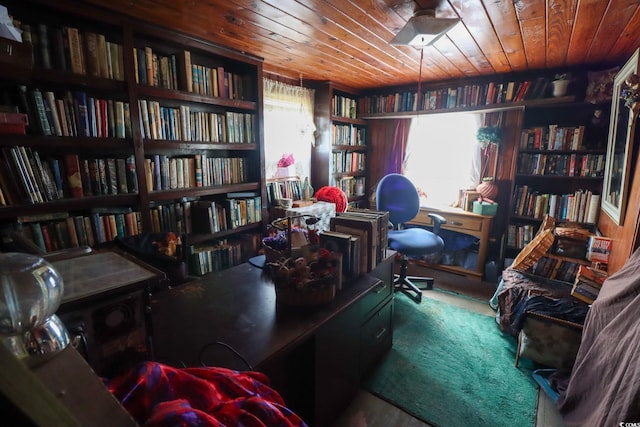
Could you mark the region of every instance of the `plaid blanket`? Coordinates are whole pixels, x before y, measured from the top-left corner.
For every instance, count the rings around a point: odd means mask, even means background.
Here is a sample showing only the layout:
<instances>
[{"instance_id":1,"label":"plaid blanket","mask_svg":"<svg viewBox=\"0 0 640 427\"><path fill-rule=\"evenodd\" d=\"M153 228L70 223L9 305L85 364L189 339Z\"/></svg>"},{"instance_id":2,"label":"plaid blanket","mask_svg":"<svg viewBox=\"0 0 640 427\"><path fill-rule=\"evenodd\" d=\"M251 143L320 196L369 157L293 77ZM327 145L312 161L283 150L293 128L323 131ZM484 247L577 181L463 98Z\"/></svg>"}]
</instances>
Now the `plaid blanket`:
<instances>
[{"instance_id":1,"label":"plaid blanket","mask_svg":"<svg viewBox=\"0 0 640 427\"><path fill-rule=\"evenodd\" d=\"M287 408L280 394L268 386L268 376L254 371L241 372L219 367L187 368L180 369L153 362L143 362L128 372L105 382L107 387L139 424L146 427L187 426L206 426L289 427L306 425L294 412Z\"/></svg>"}]
</instances>

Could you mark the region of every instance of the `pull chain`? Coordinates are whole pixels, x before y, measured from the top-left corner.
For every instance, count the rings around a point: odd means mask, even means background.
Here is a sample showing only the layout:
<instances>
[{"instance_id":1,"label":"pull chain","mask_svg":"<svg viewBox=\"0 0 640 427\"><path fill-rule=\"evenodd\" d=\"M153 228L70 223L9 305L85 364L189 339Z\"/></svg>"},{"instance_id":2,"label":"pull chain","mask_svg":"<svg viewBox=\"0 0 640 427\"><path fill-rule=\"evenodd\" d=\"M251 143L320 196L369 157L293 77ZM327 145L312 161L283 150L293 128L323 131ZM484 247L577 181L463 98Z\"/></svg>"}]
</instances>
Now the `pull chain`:
<instances>
[{"instance_id":1,"label":"pull chain","mask_svg":"<svg viewBox=\"0 0 640 427\"><path fill-rule=\"evenodd\" d=\"M417 94L416 111L416 112L420 111L422 102L421 98L421 94L422 72L423 60L424 50L424 46L422 46L421 49L420 54L419 75ZM424 38L423 41L424 43Z\"/></svg>"}]
</instances>

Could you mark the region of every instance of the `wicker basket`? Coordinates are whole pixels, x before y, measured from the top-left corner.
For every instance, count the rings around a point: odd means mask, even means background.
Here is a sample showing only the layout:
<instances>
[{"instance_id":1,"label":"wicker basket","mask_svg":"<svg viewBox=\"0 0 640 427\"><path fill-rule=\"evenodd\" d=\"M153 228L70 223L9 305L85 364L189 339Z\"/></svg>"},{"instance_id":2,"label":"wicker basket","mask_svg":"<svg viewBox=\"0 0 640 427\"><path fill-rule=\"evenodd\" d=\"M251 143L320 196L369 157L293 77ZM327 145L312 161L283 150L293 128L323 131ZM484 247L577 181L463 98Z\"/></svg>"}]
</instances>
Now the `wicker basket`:
<instances>
[{"instance_id":1,"label":"wicker basket","mask_svg":"<svg viewBox=\"0 0 640 427\"><path fill-rule=\"evenodd\" d=\"M265 255L266 262L276 262L284 258L288 258L290 253L286 250L278 250L271 247L263 242L263 251Z\"/></svg>"},{"instance_id":2,"label":"wicker basket","mask_svg":"<svg viewBox=\"0 0 640 427\"><path fill-rule=\"evenodd\" d=\"M586 229L580 227L564 226L562 227L555 227L554 232L555 236L583 240L587 241L593 233Z\"/></svg>"},{"instance_id":3,"label":"wicker basket","mask_svg":"<svg viewBox=\"0 0 640 427\"><path fill-rule=\"evenodd\" d=\"M554 233L552 229L545 229L547 230L542 230L525 246L514 260L512 264L512 268L519 271L525 271L535 264L552 246L555 238Z\"/></svg>"},{"instance_id":4,"label":"wicker basket","mask_svg":"<svg viewBox=\"0 0 640 427\"><path fill-rule=\"evenodd\" d=\"M336 293L336 287L335 283L325 283L320 286L310 286L300 290L288 285L276 285L275 287L277 303L289 306L314 306L328 304L334 300Z\"/></svg>"}]
</instances>

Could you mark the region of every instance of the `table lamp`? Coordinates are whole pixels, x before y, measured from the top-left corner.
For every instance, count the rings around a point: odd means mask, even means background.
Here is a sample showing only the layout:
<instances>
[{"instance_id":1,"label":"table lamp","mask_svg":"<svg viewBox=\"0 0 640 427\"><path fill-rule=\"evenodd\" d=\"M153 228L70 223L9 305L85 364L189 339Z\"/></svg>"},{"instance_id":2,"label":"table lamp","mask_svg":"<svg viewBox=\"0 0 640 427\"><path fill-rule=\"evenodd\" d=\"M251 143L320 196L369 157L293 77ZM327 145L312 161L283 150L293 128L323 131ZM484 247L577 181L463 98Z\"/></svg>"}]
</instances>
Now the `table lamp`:
<instances>
[{"instance_id":1,"label":"table lamp","mask_svg":"<svg viewBox=\"0 0 640 427\"><path fill-rule=\"evenodd\" d=\"M17 357L32 366L47 360L65 348L70 342L69 336L63 323L55 313L61 302L63 294L63 280L55 268L41 257L24 253L10 252L12 253L0 253L0 340Z\"/></svg>"}]
</instances>

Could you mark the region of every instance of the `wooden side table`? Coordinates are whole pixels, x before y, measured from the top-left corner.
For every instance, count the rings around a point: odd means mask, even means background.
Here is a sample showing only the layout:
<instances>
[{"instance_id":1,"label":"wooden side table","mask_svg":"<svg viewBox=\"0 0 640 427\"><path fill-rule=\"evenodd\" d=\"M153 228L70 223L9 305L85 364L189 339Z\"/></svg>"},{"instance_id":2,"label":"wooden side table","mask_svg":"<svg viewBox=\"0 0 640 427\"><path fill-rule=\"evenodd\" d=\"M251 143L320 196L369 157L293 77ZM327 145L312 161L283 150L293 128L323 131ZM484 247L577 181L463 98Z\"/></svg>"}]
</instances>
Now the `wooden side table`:
<instances>
[{"instance_id":1,"label":"wooden side table","mask_svg":"<svg viewBox=\"0 0 640 427\"><path fill-rule=\"evenodd\" d=\"M415 219L408 223L411 224L433 227L433 220L428 216L431 212L442 216L446 219L446 223L440 228L448 230L470 235L479 239L478 253L476 265L475 269L470 269L460 266L440 264L428 264L429 267L464 275L476 279L481 280L484 273L484 268L487 252L492 216L475 214L458 208L443 208L421 207L419 212Z\"/></svg>"}]
</instances>

